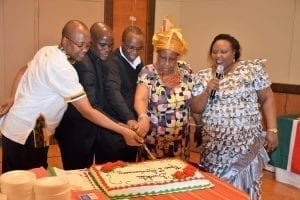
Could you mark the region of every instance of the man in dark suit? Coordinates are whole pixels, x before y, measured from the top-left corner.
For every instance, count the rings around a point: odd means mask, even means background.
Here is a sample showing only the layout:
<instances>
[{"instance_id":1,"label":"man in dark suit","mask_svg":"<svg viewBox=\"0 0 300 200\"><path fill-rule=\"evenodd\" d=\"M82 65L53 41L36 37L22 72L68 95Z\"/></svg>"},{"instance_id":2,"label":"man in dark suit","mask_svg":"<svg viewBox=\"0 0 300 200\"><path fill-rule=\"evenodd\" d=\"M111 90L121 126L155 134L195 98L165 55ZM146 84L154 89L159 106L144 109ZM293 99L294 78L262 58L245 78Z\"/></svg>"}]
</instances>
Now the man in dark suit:
<instances>
[{"instance_id":1,"label":"man in dark suit","mask_svg":"<svg viewBox=\"0 0 300 200\"><path fill-rule=\"evenodd\" d=\"M84 119L78 111L70 104L59 126L56 131L55 136L58 142L60 148L62 159L64 169L72 169L87 168L91 166L93 162L96 153L96 162L102 153L97 151L98 142L97 144L98 135L101 134L101 128ZM103 61L106 60L111 51L113 44L113 34L111 28L106 25L107 24L97 22L93 24L90 29L91 37L91 46L82 62L76 62L74 66L79 76L79 80L85 91L92 106L98 110L102 111L106 104L103 85Z\"/></svg>"},{"instance_id":2,"label":"man in dark suit","mask_svg":"<svg viewBox=\"0 0 300 200\"><path fill-rule=\"evenodd\" d=\"M120 47L113 51L106 61L104 71L104 83L108 106L104 107L104 111L117 120L128 125L131 129L135 129L137 123L136 119L137 119L136 113L133 106L137 79L138 75L142 68L143 64L139 55L144 50L144 36L140 28L136 26L129 26L122 32L122 42ZM101 135L99 150L102 152L101 162L120 160L127 161L135 161L138 148L126 145L123 138L111 131L107 131Z\"/></svg>"}]
</instances>

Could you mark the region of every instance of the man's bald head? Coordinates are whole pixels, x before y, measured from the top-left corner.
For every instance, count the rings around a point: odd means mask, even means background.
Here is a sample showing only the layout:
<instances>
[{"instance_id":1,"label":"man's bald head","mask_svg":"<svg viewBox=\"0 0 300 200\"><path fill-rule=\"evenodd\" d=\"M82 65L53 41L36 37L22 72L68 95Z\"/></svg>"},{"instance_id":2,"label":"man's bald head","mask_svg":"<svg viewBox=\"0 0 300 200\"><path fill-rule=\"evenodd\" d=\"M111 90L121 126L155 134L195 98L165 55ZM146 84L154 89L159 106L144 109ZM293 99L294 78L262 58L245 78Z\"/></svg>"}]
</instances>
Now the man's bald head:
<instances>
[{"instance_id":1,"label":"man's bald head","mask_svg":"<svg viewBox=\"0 0 300 200\"><path fill-rule=\"evenodd\" d=\"M67 55L68 55L72 58L77 61L81 61L88 50L90 46L90 33L88 27L82 22L78 20L71 20L66 23L62 31L62 34L61 45L65 51Z\"/></svg>"},{"instance_id":2,"label":"man's bald head","mask_svg":"<svg viewBox=\"0 0 300 200\"><path fill-rule=\"evenodd\" d=\"M76 32L80 31L84 32L88 32L89 31L87 26L82 22L78 20L71 20L67 22L63 28L62 33L62 38L65 37L69 37Z\"/></svg>"},{"instance_id":3,"label":"man's bald head","mask_svg":"<svg viewBox=\"0 0 300 200\"><path fill-rule=\"evenodd\" d=\"M90 30L92 43L91 47L91 51L95 54L102 60L106 60L108 56L111 51L113 44L113 33L111 28L105 24L101 22L96 22L91 26Z\"/></svg>"},{"instance_id":4,"label":"man's bald head","mask_svg":"<svg viewBox=\"0 0 300 200\"><path fill-rule=\"evenodd\" d=\"M90 29L91 36L92 42L97 43L99 39L99 38L108 37L112 37L113 39L113 33L111 28L107 25L101 22L97 22L93 24Z\"/></svg>"}]
</instances>

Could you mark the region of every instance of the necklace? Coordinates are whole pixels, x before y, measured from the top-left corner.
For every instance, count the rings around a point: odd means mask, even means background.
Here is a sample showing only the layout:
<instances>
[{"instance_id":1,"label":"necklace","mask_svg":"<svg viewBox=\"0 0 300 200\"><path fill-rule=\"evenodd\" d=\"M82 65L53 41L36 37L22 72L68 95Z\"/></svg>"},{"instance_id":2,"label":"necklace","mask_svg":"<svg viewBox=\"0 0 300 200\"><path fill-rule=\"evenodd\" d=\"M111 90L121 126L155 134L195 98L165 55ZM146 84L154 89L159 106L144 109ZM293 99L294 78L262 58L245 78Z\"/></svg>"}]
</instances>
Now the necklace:
<instances>
[{"instance_id":1,"label":"necklace","mask_svg":"<svg viewBox=\"0 0 300 200\"><path fill-rule=\"evenodd\" d=\"M162 72L159 66L159 65L154 64L154 68L155 67L160 78L164 85L171 87L175 87L175 86L179 85L180 81L180 76L177 66L176 67L175 69L174 67L174 71L169 71L171 72L166 74Z\"/></svg>"},{"instance_id":2,"label":"necklace","mask_svg":"<svg viewBox=\"0 0 300 200\"><path fill-rule=\"evenodd\" d=\"M180 78L179 74L175 73L177 74L165 75L161 74L160 77L161 75L161 79L164 84L168 86L173 87L177 86L180 82Z\"/></svg>"}]
</instances>

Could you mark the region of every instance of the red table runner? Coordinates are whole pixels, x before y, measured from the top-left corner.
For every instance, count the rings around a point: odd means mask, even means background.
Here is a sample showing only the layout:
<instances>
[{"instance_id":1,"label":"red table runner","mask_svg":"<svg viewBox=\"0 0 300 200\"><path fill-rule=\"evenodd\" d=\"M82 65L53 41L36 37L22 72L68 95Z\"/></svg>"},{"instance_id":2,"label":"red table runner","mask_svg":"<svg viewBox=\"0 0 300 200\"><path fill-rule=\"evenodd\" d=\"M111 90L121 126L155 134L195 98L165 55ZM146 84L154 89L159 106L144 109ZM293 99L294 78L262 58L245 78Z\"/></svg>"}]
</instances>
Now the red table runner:
<instances>
[{"instance_id":1,"label":"red table runner","mask_svg":"<svg viewBox=\"0 0 300 200\"><path fill-rule=\"evenodd\" d=\"M214 187L204 189L200 190L197 190L182 192L168 194L151 196L141 197L132 198L132 200L165 200L169 199L176 200L248 200L249 198L248 194L244 193L244 192L237 189L231 185L224 181L223 181L214 175L209 173L201 172L205 177L207 179L211 181L214 185Z\"/></svg>"}]
</instances>

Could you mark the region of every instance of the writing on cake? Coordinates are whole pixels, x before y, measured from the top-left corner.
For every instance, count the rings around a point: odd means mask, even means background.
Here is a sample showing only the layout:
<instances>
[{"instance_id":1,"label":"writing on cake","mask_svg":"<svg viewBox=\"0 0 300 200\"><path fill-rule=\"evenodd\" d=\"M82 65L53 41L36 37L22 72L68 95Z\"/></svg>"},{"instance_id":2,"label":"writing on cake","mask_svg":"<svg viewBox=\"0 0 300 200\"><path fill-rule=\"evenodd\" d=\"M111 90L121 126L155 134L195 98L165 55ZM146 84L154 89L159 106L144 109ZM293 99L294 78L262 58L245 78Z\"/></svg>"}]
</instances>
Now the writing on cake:
<instances>
[{"instance_id":1,"label":"writing on cake","mask_svg":"<svg viewBox=\"0 0 300 200\"><path fill-rule=\"evenodd\" d=\"M111 198L126 198L136 196L156 194L160 194L164 193L207 188L214 186L209 180L205 179L199 170L195 169L191 172L190 168L186 167L190 165L180 159L162 159L160 160L154 160L137 163L131 163L123 165L120 167L116 167L109 171L102 171L101 166L92 166L89 170L90 175L97 185L102 190ZM189 172L180 178L176 178L174 174L187 172Z\"/></svg>"}]
</instances>

